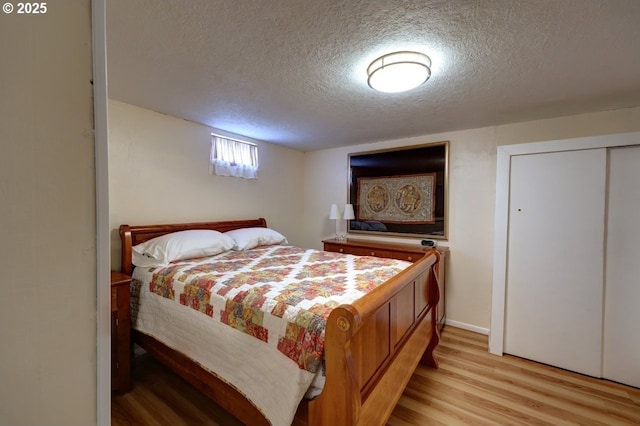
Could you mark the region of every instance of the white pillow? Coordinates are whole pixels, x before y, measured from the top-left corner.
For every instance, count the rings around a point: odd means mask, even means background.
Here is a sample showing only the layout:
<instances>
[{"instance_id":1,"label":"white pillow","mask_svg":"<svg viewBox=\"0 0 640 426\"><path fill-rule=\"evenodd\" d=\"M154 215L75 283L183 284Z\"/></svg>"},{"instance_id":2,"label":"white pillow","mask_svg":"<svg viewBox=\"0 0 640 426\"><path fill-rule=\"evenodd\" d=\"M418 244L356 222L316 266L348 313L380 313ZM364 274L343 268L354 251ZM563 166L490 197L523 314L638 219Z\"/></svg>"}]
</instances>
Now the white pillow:
<instances>
[{"instance_id":1,"label":"white pillow","mask_svg":"<svg viewBox=\"0 0 640 426\"><path fill-rule=\"evenodd\" d=\"M253 228L244 228L224 232L235 241L235 250L246 250L261 246L283 244L287 244L288 242L285 236L270 228L257 227Z\"/></svg>"},{"instance_id":2,"label":"white pillow","mask_svg":"<svg viewBox=\"0 0 640 426\"><path fill-rule=\"evenodd\" d=\"M174 261L215 255L235 248L235 242L231 237L215 230L186 230L163 235L144 242L133 247L133 252L132 261L134 265L143 267L160 266L165 266Z\"/></svg>"}]
</instances>

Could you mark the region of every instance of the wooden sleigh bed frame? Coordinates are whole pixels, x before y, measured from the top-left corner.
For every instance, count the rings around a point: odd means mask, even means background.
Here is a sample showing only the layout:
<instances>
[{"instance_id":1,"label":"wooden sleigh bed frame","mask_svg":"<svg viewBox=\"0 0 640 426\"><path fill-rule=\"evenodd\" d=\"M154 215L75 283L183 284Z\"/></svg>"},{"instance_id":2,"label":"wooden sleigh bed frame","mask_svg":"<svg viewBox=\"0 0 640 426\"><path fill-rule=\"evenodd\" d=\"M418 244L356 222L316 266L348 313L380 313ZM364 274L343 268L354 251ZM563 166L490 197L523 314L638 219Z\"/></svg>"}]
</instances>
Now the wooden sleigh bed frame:
<instances>
[{"instance_id":1,"label":"wooden sleigh bed frame","mask_svg":"<svg viewBox=\"0 0 640 426\"><path fill-rule=\"evenodd\" d=\"M436 323L436 308L439 297L437 281L440 254L434 249L409 267L354 303L337 307L331 313L326 324L325 341L326 382L321 394L313 400L301 402L296 415L296 423L300 420L311 426L322 425L381 425L385 424L419 362L437 369L433 352L439 341ZM249 425L269 425L268 421L259 409L244 397L241 393L185 355L171 349L152 337L134 330L132 334L135 342L242 422ZM211 229L223 232L234 229L267 226L265 218L251 220L136 226L122 225L119 230L122 243L122 273L132 275L132 246L168 233L191 229Z\"/></svg>"}]
</instances>

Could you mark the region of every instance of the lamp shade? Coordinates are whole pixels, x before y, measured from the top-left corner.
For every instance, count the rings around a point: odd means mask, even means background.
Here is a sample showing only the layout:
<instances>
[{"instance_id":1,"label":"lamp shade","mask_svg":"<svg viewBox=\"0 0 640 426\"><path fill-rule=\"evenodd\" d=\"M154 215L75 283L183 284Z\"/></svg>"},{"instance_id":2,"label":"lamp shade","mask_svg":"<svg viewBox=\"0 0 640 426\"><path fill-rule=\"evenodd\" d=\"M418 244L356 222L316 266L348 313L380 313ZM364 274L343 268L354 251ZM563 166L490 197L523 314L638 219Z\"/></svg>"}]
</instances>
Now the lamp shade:
<instances>
[{"instance_id":1,"label":"lamp shade","mask_svg":"<svg viewBox=\"0 0 640 426\"><path fill-rule=\"evenodd\" d=\"M353 206L352 204L346 204L344 210L344 212L343 219L347 220L351 220L355 219L355 216Z\"/></svg>"},{"instance_id":2,"label":"lamp shade","mask_svg":"<svg viewBox=\"0 0 640 426\"><path fill-rule=\"evenodd\" d=\"M332 204L330 210L329 219L336 219L334 220L341 219L341 217L340 212L338 207L337 204Z\"/></svg>"},{"instance_id":3,"label":"lamp shade","mask_svg":"<svg viewBox=\"0 0 640 426\"><path fill-rule=\"evenodd\" d=\"M417 52L402 51L384 55L378 58L371 63L367 70L369 86L378 91L389 93L394 93L407 91L419 86L428 80L431 74L431 60L427 55Z\"/></svg>"}]
</instances>

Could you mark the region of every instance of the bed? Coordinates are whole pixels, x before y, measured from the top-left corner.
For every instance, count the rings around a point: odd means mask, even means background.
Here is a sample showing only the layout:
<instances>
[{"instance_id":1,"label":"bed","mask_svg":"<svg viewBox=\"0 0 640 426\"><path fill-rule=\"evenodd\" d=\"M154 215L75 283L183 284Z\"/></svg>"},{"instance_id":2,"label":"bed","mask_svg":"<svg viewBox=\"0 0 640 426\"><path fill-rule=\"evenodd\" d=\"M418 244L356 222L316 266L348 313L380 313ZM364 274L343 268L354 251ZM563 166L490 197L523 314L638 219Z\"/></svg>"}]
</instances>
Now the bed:
<instances>
[{"instance_id":1,"label":"bed","mask_svg":"<svg viewBox=\"0 0 640 426\"><path fill-rule=\"evenodd\" d=\"M324 335L324 381L322 392L313 399L299 401L295 422L313 425L381 425L386 422L418 363L438 368L433 352L439 341L435 308L439 298L437 280L440 254L434 250L355 301L332 308L326 320ZM148 352L245 424L254 425L274 424L243 390L231 385L210 366L205 367L196 355L180 352L154 336L134 329L132 333L134 341ZM248 228L267 228L266 219L137 226L122 225L119 230L122 243L121 271L129 276L133 273L132 247L159 236L186 230L214 230L222 232Z\"/></svg>"}]
</instances>

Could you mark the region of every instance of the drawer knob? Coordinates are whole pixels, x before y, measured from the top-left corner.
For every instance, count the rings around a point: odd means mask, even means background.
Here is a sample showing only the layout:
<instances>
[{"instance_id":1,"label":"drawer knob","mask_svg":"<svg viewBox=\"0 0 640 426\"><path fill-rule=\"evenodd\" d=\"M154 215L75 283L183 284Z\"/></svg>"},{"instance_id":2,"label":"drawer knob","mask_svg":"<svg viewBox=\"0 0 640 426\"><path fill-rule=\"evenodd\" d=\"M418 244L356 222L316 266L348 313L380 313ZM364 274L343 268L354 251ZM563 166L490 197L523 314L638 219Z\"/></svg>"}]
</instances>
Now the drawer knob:
<instances>
[{"instance_id":1,"label":"drawer knob","mask_svg":"<svg viewBox=\"0 0 640 426\"><path fill-rule=\"evenodd\" d=\"M408 259L410 261L412 261L412 256L409 256Z\"/></svg>"},{"instance_id":2,"label":"drawer knob","mask_svg":"<svg viewBox=\"0 0 640 426\"><path fill-rule=\"evenodd\" d=\"M372 251L371 254L371 256L375 256L375 252Z\"/></svg>"},{"instance_id":3,"label":"drawer knob","mask_svg":"<svg viewBox=\"0 0 640 426\"><path fill-rule=\"evenodd\" d=\"M344 249L340 248L339 251L341 253L345 252L344 251Z\"/></svg>"}]
</instances>

